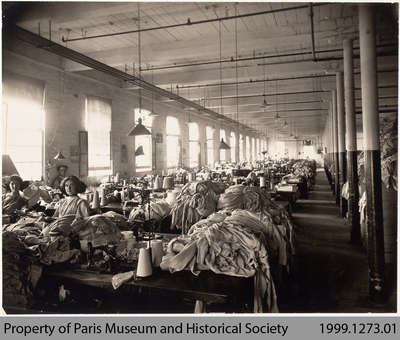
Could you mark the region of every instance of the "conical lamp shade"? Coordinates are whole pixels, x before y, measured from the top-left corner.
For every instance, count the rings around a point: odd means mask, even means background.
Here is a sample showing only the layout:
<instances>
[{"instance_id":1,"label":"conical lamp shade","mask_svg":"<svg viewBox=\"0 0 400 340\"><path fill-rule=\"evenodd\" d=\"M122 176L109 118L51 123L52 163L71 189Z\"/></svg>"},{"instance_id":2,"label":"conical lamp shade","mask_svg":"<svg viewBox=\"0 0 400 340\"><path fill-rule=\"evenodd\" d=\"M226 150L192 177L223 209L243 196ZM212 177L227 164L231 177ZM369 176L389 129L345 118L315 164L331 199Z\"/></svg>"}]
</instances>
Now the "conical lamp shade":
<instances>
[{"instance_id":1,"label":"conical lamp shade","mask_svg":"<svg viewBox=\"0 0 400 340\"><path fill-rule=\"evenodd\" d=\"M65 158L61 151L59 151L54 158L56 160L61 160L65 159Z\"/></svg>"},{"instance_id":2,"label":"conical lamp shade","mask_svg":"<svg viewBox=\"0 0 400 340\"><path fill-rule=\"evenodd\" d=\"M143 147L141 144L140 147L139 145L135 151L135 156L139 156L144 155Z\"/></svg>"},{"instance_id":3,"label":"conical lamp shade","mask_svg":"<svg viewBox=\"0 0 400 340\"><path fill-rule=\"evenodd\" d=\"M142 124L142 120L140 117L138 120L138 124L131 129L127 135L130 136L148 135L151 135L151 132Z\"/></svg>"},{"instance_id":4,"label":"conical lamp shade","mask_svg":"<svg viewBox=\"0 0 400 340\"><path fill-rule=\"evenodd\" d=\"M220 150L229 150L230 148L230 146L225 143L222 137L221 140L219 147Z\"/></svg>"}]
</instances>

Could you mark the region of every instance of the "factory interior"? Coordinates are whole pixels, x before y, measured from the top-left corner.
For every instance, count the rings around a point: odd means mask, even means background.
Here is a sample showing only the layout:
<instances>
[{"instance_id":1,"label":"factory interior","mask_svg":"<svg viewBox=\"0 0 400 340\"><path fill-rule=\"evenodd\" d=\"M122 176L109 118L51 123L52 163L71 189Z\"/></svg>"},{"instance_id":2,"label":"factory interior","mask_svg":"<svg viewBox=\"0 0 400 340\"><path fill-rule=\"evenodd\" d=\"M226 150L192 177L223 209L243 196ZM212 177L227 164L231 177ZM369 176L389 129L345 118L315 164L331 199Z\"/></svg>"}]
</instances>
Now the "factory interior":
<instances>
[{"instance_id":1,"label":"factory interior","mask_svg":"<svg viewBox=\"0 0 400 340\"><path fill-rule=\"evenodd\" d=\"M2 310L3 314L304 313L396 313L398 309L397 155L398 111L398 3L326 2L146 2L59 2L2 2Z\"/></svg>"}]
</instances>

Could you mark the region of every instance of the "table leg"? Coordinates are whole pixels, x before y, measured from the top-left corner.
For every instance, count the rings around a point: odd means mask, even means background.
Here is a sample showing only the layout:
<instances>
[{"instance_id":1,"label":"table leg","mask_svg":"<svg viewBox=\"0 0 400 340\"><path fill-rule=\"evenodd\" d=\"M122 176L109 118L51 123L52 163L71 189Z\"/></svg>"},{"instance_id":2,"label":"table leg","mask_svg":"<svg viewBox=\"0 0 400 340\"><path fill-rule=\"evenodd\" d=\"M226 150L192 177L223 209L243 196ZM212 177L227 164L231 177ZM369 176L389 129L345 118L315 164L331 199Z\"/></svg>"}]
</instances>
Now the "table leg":
<instances>
[{"instance_id":1,"label":"table leg","mask_svg":"<svg viewBox=\"0 0 400 340\"><path fill-rule=\"evenodd\" d=\"M206 303L204 301L200 300L196 300L195 304L194 313L206 313Z\"/></svg>"}]
</instances>

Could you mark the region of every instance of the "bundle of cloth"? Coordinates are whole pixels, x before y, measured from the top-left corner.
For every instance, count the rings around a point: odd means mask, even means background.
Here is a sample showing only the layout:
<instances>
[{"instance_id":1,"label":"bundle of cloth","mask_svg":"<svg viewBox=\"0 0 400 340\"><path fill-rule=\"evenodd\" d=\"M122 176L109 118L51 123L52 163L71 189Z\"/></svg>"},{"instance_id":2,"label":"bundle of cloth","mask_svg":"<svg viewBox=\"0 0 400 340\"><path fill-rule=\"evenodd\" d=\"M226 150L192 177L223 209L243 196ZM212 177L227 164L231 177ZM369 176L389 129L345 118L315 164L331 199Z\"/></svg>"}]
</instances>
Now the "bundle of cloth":
<instances>
[{"instance_id":1,"label":"bundle of cloth","mask_svg":"<svg viewBox=\"0 0 400 340\"><path fill-rule=\"evenodd\" d=\"M152 219L156 221L161 221L170 214L171 210L169 203L164 200L158 200L150 202L150 210L149 207L149 202L143 206L133 208L130 213L128 219L129 222L149 220Z\"/></svg>"},{"instance_id":2,"label":"bundle of cloth","mask_svg":"<svg viewBox=\"0 0 400 340\"><path fill-rule=\"evenodd\" d=\"M341 197L346 198L344 199L349 200L349 183L346 181L343 185L341 191Z\"/></svg>"},{"instance_id":3,"label":"bundle of cloth","mask_svg":"<svg viewBox=\"0 0 400 340\"><path fill-rule=\"evenodd\" d=\"M278 312L277 299L274 283L270 271L267 234L264 224L260 222L257 214L248 211L240 210L232 211L224 210L213 214L206 219L200 221L193 225L186 236L175 238L169 242L166 255L164 256L160 265L161 269L173 272L184 270L191 270L193 274L198 275L201 270L210 270L215 273L241 277L254 277L254 312Z\"/></svg>"},{"instance_id":4,"label":"bundle of cloth","mask_svg":"<svg viewBox=\"0 0 400 340\"><path fill-rule=\"evenodd\" d=\"M381 127L380 140L381 158L382 180L385 186L389 189L393 189L397 191L397 142L398 138L397 123L397 118L393 119L383 119L380 126Z\"/></svg>"},{"instance_id":5,"label":"bundle of cloth","mask_svg":"<svg viewBox=\"0 0 400 340\"><path fill-rule=\"evenodd\" d=\"M294 240L295 237L293 224L286 210L278 205L269 198L265 192L258 187L249 187L241 185L235 185L228 188L225 193L220 195L218 202L218 210L226 209L232 211L236 209L243 209L249 212L257 214L259 220L263 225L268 234L267 238L269 245L268 249L270 257L270 262L274 265L280 265L286 268L289 273L292 257L295 253Z\"/></svg>"},{"instance_id":6,"label":"bundle of cloth","mask_svg":"<svg viewBox=\"0 0 400 340\"><path fill-rule=\"evenodd\" d=\"M398 138L397 131L397 118L391 119L387 118L380 121L380 140L381 162L381 176L383 184L385 185L387 189L392 189L397 191L397 142ZM365 185L364 152L360 152L358 159L358 176L360 185Z\"/></svg>"},{"instance_id":7,"label":"bundle of cloth","mask_svg":"<svg viewBox=\"0 0 400 340\"><path fill-rule=\"evenodd\" d=\"M83 218L76 218L71 225L71 232L73 235L77 235L80 241L86 241L92 244L93 247L98 247L113 244L117 244L123 237L118 224L123 224L126 219L124 216L114 213L113 215L99 214ZM115 215L119 215L117 220Z\"/></svg>"},{"instance_id":8,"label":"bundle of cloth","mask_svg":"<svg viewBox=\"0 0 400 340\"><path fill-rule=\"evenodd\" d=\"M78 244L74 244L74 239L85 240L92 243L94 247L118 243L122 237L120 228L126 224L126 218L119 214L112 212L92 216L85 218L78 218L74 215L67 215L60 217L49 223L42 215L34 217L28 216L23 217L16 223L3 226L3 231L11 232L35 255L39 262L45 265L68 262L73 263L79 260L80 252Z\"/></svg>"},{"instance_id":9,"label":"bundle of cloth","mask_svg":"<svg viewBox=\"0 0 400 340\"><path fill-rule=\"evenodd\" d=\"M293 163L292 170L294 175L300 177L304 176L305 177L308 179L312 179L314 177L315 173L313 169L312 163L308 161L299 161L294 164Z\"/></svg>"},{"instance_id":10,"label":"bundle of cloth","mask_svg":"<svg viewBox=\"0 0 400 340\"><path fill-rule=\"evenodd\" d=\"M192 182L185 185L180 193L179 193L175 202L171 208L172 219L171 226L186 233L190 227L201 219L207 217L216 211L218 199L218 196L226 190L226 185L220 182L210 181L201 181L197 182Z\"/></svg>"},{"instance_id":11,"label":"bundle of cloth","mask_svg":"<svg viewBox=\"0 0 400 340\"><path fill-rule=\"evenodd\" d=\"M20 239L16 233L8 231L3 231L2 236L3 258L2 256L3 282L3 306L7 311L7 307L12 307L27 308L31 307L34 302L34 290L41 275L41 267L36 264L37 260L32 251L28 249Z\"/></svg>"}]
</instances>

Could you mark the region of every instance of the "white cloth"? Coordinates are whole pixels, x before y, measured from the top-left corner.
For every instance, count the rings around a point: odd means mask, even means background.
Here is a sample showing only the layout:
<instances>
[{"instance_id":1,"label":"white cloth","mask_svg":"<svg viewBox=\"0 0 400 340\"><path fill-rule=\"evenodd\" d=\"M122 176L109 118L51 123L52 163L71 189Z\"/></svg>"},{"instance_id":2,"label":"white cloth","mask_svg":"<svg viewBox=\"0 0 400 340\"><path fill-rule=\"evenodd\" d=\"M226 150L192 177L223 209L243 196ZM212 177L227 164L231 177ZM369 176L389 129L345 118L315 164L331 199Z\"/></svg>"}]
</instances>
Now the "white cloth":
<instances>
[{"instance_id":1,"label":"white cloth","mask_svg":"<svg viewBox=\"0 0 400 340\"><path fill-rule=\"evenodd\" d=\"M61 200L58 205L54 213L53 217L62 217L68 215L75 215L75 217L89 217L89 206L88 202L84 199L82 199L77 196L70 196Z\"/></svg>"}]
</instances>

